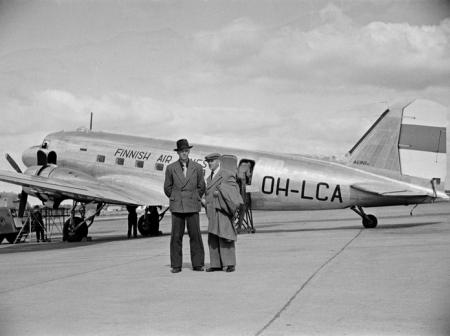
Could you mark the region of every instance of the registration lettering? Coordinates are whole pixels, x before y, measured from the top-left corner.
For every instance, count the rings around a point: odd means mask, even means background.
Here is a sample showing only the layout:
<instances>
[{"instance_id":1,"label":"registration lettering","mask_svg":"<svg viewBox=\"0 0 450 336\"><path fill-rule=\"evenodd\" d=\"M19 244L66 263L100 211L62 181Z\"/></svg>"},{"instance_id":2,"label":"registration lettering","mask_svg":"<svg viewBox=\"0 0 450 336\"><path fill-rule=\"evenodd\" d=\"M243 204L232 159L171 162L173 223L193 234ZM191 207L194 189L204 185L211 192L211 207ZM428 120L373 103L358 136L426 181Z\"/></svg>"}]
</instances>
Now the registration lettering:
<instances>
[{"instance_id":1,"label":"registration lettering","mask_svg":"<svg viewBox=\"0 0 450 336\"><path fill-rule=\"evenodd\" d=\"M309 183L305 180L299 181L294 181L288 178L286 179L276 178L272 176L265 176L262 181L262 192L267 195L274 194L278 196L283 196L287 197L291 194L299 194L300 198L308 200L313 200L335 202L343 203L341 189L339 184L335 185L334 187L325 182L313 183ZM295 185L299 185L298 189L296 189Z\"/></svg>"}]
</instances>

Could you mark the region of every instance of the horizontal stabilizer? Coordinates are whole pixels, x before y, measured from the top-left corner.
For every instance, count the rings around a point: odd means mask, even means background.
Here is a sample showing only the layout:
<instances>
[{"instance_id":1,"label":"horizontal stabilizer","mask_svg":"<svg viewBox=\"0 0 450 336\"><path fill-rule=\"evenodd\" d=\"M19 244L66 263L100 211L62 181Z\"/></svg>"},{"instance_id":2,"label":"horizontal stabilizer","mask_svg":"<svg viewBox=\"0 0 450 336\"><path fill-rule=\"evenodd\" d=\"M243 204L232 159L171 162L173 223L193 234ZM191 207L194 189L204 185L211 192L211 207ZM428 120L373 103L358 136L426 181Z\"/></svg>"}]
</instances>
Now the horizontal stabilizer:
<instances>
[{"instance_id":1,"label":"horizontal stabilizer","mask_svg":"<svg viewBox=\"0 0 450 336\"><path fill-rule=\"evenodd\" d=\"M351 185L351 187L357 190L370 193L375 194L382 196L395 197L425 197L427 196L434 197L434 194L432 190L428 191L421 189L412 188L405 186L395 184L378 182L374 183L359 183Z\"/></svg>"}]
</instances>

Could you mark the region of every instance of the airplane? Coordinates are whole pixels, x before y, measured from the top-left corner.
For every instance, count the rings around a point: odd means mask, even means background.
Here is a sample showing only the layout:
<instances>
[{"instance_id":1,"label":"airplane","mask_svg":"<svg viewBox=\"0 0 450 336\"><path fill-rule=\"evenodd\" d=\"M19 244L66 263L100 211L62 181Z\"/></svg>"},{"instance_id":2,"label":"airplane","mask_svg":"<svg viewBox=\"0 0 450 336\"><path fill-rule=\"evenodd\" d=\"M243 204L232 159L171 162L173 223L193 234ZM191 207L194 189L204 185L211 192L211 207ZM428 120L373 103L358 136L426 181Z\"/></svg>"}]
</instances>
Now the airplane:
<instances>
[{"instance_id":1,"label":"airplane","mask_svg":"<svg viewBox=\"0 0 450 336\"><path fill-rule=\"evenodd\" d=\"M427 203L450 199L445 193L445 182L447 166L446 143L447 108L430 100L419 99L411 101L396 103L387 108L349 152L347 162L326 161L304 156L275 153L193 144L189 158L203 165L206 177L210 173L204 158L209 152L219 152L233 161L237 172L243 178L251 210L317 210L349 208L359 215L365 228L375 228L379 222L375 216L365 212L363 208ZM168 200L163 191L163 182L167 165L177 160L177 153L173 150L175 141L163 140L93 131L62 131L47 135L41 145L31 147L23 152L22 160L27 168L23 173L15 161L7 154L7 159L16 171L0 170L0 181L23 186L20 213L29 194L57 208L63 200L70 199L76 204L90 205L93 214L87 218L76 216L73 208L71 218L65 224L69 241L78 241L87 236L88 228L105 203L138 206L167 206ZM147 219L144 215L139 218L139 230L144 236L148 234L148 227L142 224Z\"/></svg>"}]
</instances>

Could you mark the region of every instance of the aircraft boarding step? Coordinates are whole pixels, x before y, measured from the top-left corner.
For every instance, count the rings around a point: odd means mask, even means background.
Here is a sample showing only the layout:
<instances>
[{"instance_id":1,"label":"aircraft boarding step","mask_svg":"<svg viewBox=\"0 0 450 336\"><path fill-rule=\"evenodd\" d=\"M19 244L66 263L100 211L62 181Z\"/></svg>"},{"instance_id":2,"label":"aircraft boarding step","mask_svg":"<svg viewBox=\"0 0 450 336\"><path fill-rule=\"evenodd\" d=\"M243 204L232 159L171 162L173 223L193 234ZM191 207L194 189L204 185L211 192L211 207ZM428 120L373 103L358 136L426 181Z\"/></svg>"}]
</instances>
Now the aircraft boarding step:
<instances>
[{"instance_id":1,"label":"aircraft boarding step","mask_svg":"<svg viewBox=\"0 0 450 336\"><path fill-rule=\"evenodd\" d=\"M16 237L13 243L13 244L22 243L20 242L25 242L29 235L30 234L29 229L26 229L27 225L23 225L19 232L18 232Z\"/></svg>"},{"instance_id":2,"label":"aircraft boarding step","mask_svg":"<svg viewBox=\"0 0 450 336\"><path fill-rule=\"evenodd\" d=\"M235 222L234 222L237 233L254 233L256 232L253 225L253 218L251 206L251 194L246 192L246 183L239 180L240 191L244 202L239 208L235 217Z\"/></svg>"},{"instance_id":3,"label":"aircraft boarding step","mask_svg":"<svg viewBox=\"0 0 450 336\"><path fill-rule=\"evenodd\" d=\"M255 229L253 226L253 215L251 205L251 199L249 193L241 193L244 203L239 208L236 215L234 225L236 229L237 233L256 233Z\"/></svg>"}]
</instances>

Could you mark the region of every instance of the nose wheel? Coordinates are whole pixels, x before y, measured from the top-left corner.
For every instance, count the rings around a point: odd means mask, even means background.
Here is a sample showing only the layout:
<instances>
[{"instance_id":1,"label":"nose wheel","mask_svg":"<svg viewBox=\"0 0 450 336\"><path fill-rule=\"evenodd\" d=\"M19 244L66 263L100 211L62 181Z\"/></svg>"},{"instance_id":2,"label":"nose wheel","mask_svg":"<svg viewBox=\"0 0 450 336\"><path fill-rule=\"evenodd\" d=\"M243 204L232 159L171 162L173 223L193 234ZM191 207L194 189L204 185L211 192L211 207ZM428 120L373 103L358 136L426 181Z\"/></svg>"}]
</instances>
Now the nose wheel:
<instances>
[{"instance_id":1,"label":"nose wheel","mask_svg":"<svg viewBox=\"0 0 450 336\"><path fill-rule=\"evenodd\" d=\"M352 206L351 209L356 213L361 216L362 220L362 225L363 223L364 228L374 228L377 226L378 222L376 216L375 216L371 214L366 214L361 206Z\"/></svg>"}]
</instances>

